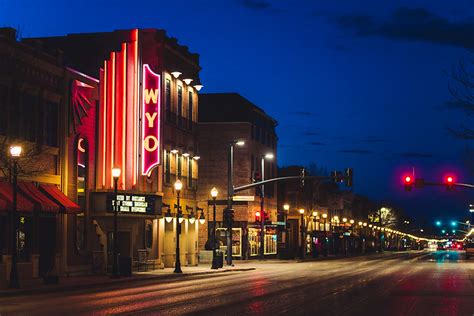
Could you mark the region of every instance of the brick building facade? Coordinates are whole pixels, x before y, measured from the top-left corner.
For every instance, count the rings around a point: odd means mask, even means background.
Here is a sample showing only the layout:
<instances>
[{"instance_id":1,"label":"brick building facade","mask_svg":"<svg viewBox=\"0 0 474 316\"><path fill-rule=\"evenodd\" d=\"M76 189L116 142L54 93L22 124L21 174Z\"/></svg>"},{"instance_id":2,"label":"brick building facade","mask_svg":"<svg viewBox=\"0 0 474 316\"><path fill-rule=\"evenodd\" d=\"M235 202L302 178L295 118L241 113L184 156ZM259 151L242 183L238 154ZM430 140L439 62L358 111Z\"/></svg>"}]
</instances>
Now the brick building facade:
<instances>
[{"instance_id":1,"label":"brick building facade","mask_svg":"<svg viewBox=\"0 0 474 316\"><path fill-rule=\"evenodd\" d=\"M200 245L204 245L209 240L208 235L212 230L212 206L207 206L210 199L210 190L215 186L219 192L218 200L226 200L227 188L227 167L229 143L236 140L246 141L244 146L234 148L234 187L250 183L261 171L261 158L268 153L272 153L276 157L272 160L265 161L265 179L276 177L277 162L276 158L277 138L275 131L276 121L262 110L239 94L230 93L200 95L199 136L201 162L200 167L200 183L198 191L198 199L202 207L207 210L209 226L202 226ZM233 252L234 257L240 259L247 259L258 255L260 244L260 225L256 220L256 213L261 209L259 190L249 189L235 194L239 196L243 196L254 201L234 203ZM265 211L268 217L265 226L265 254L271 256L277 255L277 216L276 185L266 185L265 190ZM216 217L219 245L226 245L222 221L224 206L218 205Z\"/></svg>"}]
</instances>

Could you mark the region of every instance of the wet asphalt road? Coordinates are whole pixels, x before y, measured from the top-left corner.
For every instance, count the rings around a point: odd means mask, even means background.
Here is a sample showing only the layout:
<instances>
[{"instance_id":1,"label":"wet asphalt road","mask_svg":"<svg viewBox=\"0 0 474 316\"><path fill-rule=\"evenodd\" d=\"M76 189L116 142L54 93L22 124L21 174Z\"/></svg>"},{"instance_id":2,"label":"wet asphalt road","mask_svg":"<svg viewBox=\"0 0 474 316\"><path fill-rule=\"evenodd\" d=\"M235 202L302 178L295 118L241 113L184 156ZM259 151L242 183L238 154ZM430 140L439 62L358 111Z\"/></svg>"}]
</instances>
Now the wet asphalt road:
<instances>
[{"instance_id":1,"label":"wet asphalt road","mask_svg":"<svg viewBox=\"0 0 474 316\"><path fill-rule=\"evenodd\" d=\"M98 315L109 314L151 314L174 315L183 314L206 315L236 315L249 314L272 315L286 314L295 315L474 315L474 260L466 261L462 251L433 252L389 254L315 262L293 263L284 262L250 263L244 265L257 267L256 271L234 272L201 276L188 276L178 280L138 282L111 287L36 295L0 298L0 315L19 314L57 315L76 314Z\"/></svg>"}]
</instances>

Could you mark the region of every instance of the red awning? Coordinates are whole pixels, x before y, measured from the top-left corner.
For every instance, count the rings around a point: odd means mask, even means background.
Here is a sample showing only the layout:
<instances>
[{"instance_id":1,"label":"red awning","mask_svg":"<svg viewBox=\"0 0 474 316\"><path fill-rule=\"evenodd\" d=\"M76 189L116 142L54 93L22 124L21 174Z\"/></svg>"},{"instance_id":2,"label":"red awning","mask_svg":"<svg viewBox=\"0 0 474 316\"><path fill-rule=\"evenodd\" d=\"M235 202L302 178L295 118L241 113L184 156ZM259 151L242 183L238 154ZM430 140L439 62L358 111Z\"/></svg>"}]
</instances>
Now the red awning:
<instances>
[{"instance_id":1,"label":"red awning","mask_svg":"<svg viewBox=\"0 0 474 316\"><path fill-rule=\"evenodd\" d=\"M35 209L42 212L51 213L59 213L60 206L55 202L42 193L33 183L29 182L19 182L18 187L21 192L32 201L35 206Z\"/></svg>"},{"instance_id":2,"label":"red awning","mask_svg":"<svg viewBox=\"0 0 474 316\"><path fill-rule=\"evenodd\" d=\"M72 201L65 195L60 191L56 185L45 184L41 184L40 189L50 198L61 206L62 213L71 214L77 214L83 212L78 205Z\"/></svg>"},{"instance_id":3,"label":"red awning","mask_svg":"<svg viewBox=\"0 0 474 316\"><path fill-rule=\"evenodd\" d=\"M6 202L6 209L13 209L13 188L12 184L4 181L0 181L0 198ZM30 201L22 194L20 190L18 190L17 195L17 210L20 212L32 212L34 208L34 204Z\"/></svg>"}]
</instances>

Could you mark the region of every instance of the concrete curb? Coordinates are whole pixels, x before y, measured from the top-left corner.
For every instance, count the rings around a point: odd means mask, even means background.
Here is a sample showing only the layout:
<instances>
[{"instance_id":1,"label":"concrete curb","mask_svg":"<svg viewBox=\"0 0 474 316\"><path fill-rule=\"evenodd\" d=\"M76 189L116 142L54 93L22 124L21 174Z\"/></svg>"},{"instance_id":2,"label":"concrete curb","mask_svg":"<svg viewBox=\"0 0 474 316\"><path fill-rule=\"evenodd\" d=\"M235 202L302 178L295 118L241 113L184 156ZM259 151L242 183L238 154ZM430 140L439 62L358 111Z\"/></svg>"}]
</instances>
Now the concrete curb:
<instances>
[{"instance_id":1,"label":"concrete curb","mask_svg":"<svg viewBox=\"0 0 474 316\"><path fill-rule=\"evenodd\" d=\"M243 272L256 270L256 268L245 268L227 269L225 268L221 270L202 271L194 272L185 272L181 274L175 274L171 273L169 274L147 275L141 276L137 275L134 277L126 277L115 279L107 279L97 282L72 285L59 285L52 287L44 286L44 288L26 289L20 289L4 290L0 291L0 297L7 297L29 295L51 293L66 291L70 291L81 290L91 288L95 288L103 286L120 285L126 283L137 283L141 281L160 280L177 280L191 276L208 275L235 272Z\"/></svg>"}]
</instances>

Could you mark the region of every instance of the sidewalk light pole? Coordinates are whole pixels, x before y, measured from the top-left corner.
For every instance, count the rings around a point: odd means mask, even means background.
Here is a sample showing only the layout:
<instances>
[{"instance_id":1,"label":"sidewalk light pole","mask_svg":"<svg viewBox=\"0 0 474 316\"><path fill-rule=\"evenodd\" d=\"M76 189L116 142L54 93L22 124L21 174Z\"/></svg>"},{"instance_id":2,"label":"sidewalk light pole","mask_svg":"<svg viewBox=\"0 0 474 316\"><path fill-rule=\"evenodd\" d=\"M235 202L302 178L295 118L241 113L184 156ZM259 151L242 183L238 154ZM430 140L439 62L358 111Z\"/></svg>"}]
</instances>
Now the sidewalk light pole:
<instances>
[{"instance_id":1,"label":"sidewalk light pole","mask_svg":"<svg viewBox=\"0 0 474 316\"><path fill-rule=\"evenodd\" d=\"M182 183L178 178L174 184L174 187L177 193L177 203L176 224L176 253L175 266L174 273L182 273L180 259L180 255L179 236L181 231L181 227L182 217L179 216L181 215L180 208L180 192L182 188L183 184Z\"/></svg>"},{"instance_id":2,"label":"sidewalk light pole","mask_svg":"<svg viewBox=\"0 0 474 316\"><path fill-rule=\"evenodd\" d=\"M240 146L244 146L245 142L241 140L229 142L228 163L228 171L227 173L228 177L228 181L227 185L228 189L227 200L227 211L229 215L232 209L233 205L232 206L234 192L233 181L233 165L234 147L235 145ZM227 247L226 251L227 253L227 257L226 261L227 265L232 265L232 224L229 219L229 223L227 223Z\"/></svg>"},{"instance_id":3,"label":"sidewalk light pole","mask_svg":"<svg viewBox=\"0 0 474 316\"><path fill-rule=\"evenodd\" d=\"M265 236L265 220L264 199L264 190L265 186L263 183L261 186L261 224L261 228L260 233L261 231L260 241L261 239L260 248L260 259L263 260L264 258L264 250L265 244L264 246ZM274 155L271 153L267 153L267 154L261 157L261 177L263 182L265 179L265 163L264 165L265 160L270 160L274 158Z\"/></svg>"},{"instance_id":4,"label":"sidewalk light pole","mask_svg":"<svg viewBox=\"0 0 474 316\"><path fill-rule=\"evenodd\" d=\"M304 259L305 255L304 247L305 241L305 236L304 227L305 229L304 222L304 214L305 210L303 209L299 209L299 212L301 216L301 241L300 258L303 259Z\"/></svg>"},{"instance_id":5,"label":"sidewalk light pole","mask_svg":"<svg viewBox=\"0 0 474 316\"><path fill-rule=\"evenodd\" d=\"M22 146L13 146L9 148L12 161L12 170L13 198L13 206L11 210L11 244L12 248L11 250L12 264L10 273L9 288L20 288L17 266L17 226L18 222L17 217L17 187L18 165L18 160L21 154L22 150Z\"/></svg>"},{"instance_id":6,"label":"sidewalk light pole","mask_svg":"<svg viewBox=\"0 0 474 316\"><path fill-rule=\"evenodd\" d=\"M213 235L212 239L213 253L212 265L211 269L217 269L220 267L218 266L216 253L217 249L216 230L216 199L218 195L218 191L214 186L211 190L211 196L213 200Z\"/></svg>"},{"instance_id":7,"label":"sidewalk light pole","mask_svg":"<svg viewBox=\"0 0 474 316\"><path fill-rule=\"evenodd\" d=\"M285 236L285 243L286 255L289 256L289 250L288 239L289 241L288 234L288 226L287 222L290 206L290 205L286 203L286 204L283 205L284 214L285 230L284 228Z\"/></svg>"},{"instance_id":8,"label":"sidewalk light pole","mask_svg":"<svg viewBox=\"0 0 474 316\"><path fill-rule=\"evenodd\" d=\"M118 209L119 211L118 204L117 196L118 186L118 180L120 176L121 172L121 168L112 168L112 176L114 180L114 219L113 242L113 261L112 278L119 278L118 253L118 240L117 223Z\"/></svg>"}]
</instances>

